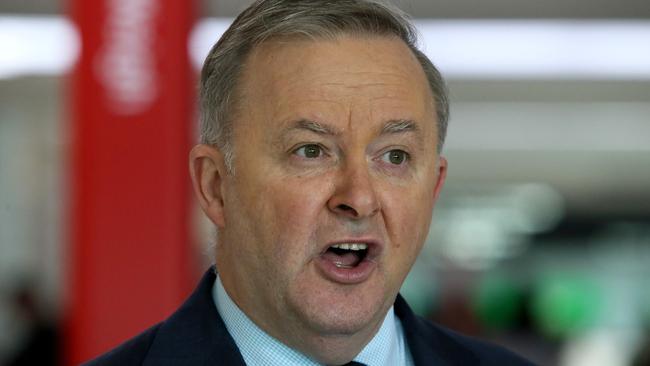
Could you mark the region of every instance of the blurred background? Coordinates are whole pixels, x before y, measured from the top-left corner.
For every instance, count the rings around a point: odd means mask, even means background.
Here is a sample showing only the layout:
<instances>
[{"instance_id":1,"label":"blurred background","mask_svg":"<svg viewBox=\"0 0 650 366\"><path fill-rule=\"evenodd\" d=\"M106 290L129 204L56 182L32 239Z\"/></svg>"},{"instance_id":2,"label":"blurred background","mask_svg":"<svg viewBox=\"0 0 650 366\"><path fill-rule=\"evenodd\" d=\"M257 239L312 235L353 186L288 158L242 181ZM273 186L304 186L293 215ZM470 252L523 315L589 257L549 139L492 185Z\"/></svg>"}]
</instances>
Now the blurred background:
<instances>
[{"instance_id":1,"label":"blurred background","mask_svg":"<svg viewBox=\"0 0 650 366\"><path fill-rule=\"evenodd\" d=\"M650 63L650 4L645 0L516 1L403 0L396 3L416 19L424 49L447 78L451 96L451 121L445 153L450 163L449 177L435 213L428 242L402 291L417 312L447 326L506 345L542 365L581 366L650 365ZM250 1L222 0L181 1L156 13L155 6L175 1L118 1L64 3L57 0L3 0L0 4L0 365L74 364L112 346L168 314L187 295L210 262L209 250L214 234L191 201L184 159L196 133L195 87L202 58L232 20ZM87 81L102 50L100 33L113 26L121 45L139 45L150 39L175 34L174 19L160 16L163 12L180 13L176 7L185 7L176 50L159 47L150 56L135 52L139 71L146 55L154 65L181 59L184 63L151 67L163 75L187 73L186 79L147 78L128 72L109 74L108 84ZM133 189L151 189L146 182L131 184L133 179L151 179L140 165L124 170L111 154L159 160L157 181L178 180L155 192L175 200L142 200ZM163 290L134 295L144 283L120 286L119 281L141 276L137 269L145 256L162 275ZM162 137L127 124L114 132L101 130L111 121L137 121L141 116L146 123L170 123ZM93 291L111 292L111 286L123 288L124 303L107 301ZM158 153L146 156L162 140L175 144L168 158ZM153 244L142 247L119 239L122 232ZM146 34L128 27L149 19L155 26ZM102 85L116 93L110 103L102 104ZM114 327L108 336L91 335L91 330L101 333L103 320ZM118 209L108 208L122 192L128 198ZM107 243L95 238L108 236L102 225L115 234ZM158 240L155 233L166 230L167 241ZM133 210L122 222L112 218ZM128 325L119 324L133 318L144 320ZM146 253L165 252L160 260ZM178 229L168 229L168 223L180 222ZM147 106L149 102L165 104L165 108ZM118 265L124 266L106 275L101 274ZM133 136L122 149L124 135ZM149 221L138 220L140 209ZM159 222L149 216L165 215Z\"/></svg>"}]
</instances>

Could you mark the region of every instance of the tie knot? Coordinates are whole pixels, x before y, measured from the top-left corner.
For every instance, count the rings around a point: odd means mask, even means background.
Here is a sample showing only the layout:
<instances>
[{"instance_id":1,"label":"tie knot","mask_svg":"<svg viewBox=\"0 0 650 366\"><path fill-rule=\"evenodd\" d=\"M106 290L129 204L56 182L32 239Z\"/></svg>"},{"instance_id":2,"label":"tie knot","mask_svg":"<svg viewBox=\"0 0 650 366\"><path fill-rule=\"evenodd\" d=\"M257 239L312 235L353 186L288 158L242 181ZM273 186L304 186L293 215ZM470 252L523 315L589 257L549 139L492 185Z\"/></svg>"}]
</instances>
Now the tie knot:
<instances>
[{"instance_id":1,"label":"tie knot","mask_svg":"<svg viewBox=\"0 0 650 366\"><path fill-rule=\"evenodd\" d=\"M354 361L350 361L352 362L349 362L343 365L344 366L365 366L367 365Z\"/></svg>"}]
</instances>

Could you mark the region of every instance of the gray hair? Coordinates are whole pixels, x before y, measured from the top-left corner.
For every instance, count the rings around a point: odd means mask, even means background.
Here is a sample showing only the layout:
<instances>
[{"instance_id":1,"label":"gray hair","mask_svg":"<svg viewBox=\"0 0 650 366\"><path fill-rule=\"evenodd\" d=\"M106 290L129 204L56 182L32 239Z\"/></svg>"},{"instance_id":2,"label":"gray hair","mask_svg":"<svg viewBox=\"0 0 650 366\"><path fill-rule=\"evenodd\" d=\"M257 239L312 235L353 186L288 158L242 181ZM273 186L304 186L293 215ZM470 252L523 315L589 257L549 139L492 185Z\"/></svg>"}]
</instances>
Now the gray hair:
<instances>
[{"instance_id":1,"label":"gray hair","mask_svg":"<svg viewBox=\"0 0 650 366\"><path fill-rule=\"evenodd\" d=\"M231 145L232 129L232 121L236 113L237 93L237 85L248 55L254 47L271 38L290 37L305 37L309 39L334 39L343 34L358 35L396 36L409 47L421 65L426 76L433 95L436 108L438 133L437 150L441 151L445 139L449 113L448 99L446 85L440 73L428 58L417 48L417 32L406 14L396 8L383 3L378 0L258 0L240 14L210 51L202 68L200 87L201 125L200 130L202 143L219 146L225 156L226 167L232 171L233 150Z\"/></svg>"}]
</instances>

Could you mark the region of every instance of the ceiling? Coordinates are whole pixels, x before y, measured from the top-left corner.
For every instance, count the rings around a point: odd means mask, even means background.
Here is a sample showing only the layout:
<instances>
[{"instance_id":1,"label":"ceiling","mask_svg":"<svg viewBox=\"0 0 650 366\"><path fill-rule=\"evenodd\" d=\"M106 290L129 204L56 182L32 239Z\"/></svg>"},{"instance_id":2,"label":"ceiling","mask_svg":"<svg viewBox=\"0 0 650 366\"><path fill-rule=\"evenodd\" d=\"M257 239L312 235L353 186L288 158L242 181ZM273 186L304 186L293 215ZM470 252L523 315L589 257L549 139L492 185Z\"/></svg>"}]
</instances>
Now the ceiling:
<instances>
[{"instance_id":1,"label":"ceiling","mask_svg":"<svg viewBox=\"0 0 650 366\"><path fill-rule=\"evenodd\" d=\"M581 18L650 18L650 3L646 0L574 0L570 1L562 0L546 0L542 1L528 0L492 0L488 1L474 0L395 0L396 3L415 18ZM1 0L0 5L0 13L52 14L61 13L65 10L66 1L50 0ZM248 0L200 0L200 14L207 16L221 16L232 17L252 1Z\"/></svg>"}]
</instances>

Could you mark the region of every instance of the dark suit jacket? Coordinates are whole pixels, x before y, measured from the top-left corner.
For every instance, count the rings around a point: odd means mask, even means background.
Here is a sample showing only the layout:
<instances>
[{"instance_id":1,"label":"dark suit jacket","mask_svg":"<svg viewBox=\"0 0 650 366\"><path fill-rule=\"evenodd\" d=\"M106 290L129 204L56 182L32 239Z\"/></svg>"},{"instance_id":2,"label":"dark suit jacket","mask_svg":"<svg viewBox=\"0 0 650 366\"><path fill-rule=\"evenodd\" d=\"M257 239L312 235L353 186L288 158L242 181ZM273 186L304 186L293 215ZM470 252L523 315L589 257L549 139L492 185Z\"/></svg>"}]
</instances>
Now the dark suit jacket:
<instances>
[{"instance_id":1,"label":"dark suit jacket","mask_svg":"<svg viewBox=\"0 0 650 366\"><path fill-rule=\"evenodd\" d=\"M245 366L244 361L234 341L229 334L223 321L216 310L211 292L216 276L212 268L203 277L198 287L186 302L173 314L167 319L98 358L83 364L89 366L118 365L122 366L149 365L166 366L187 366L210 365ZM409 348L416 366L431 365L493 365L497 366L518 365L533 365L527 361L500 347L467 337L433 324L415 315L400 295L394 305L395 313L401 320Z\"/></svg>"}]
</instances>

